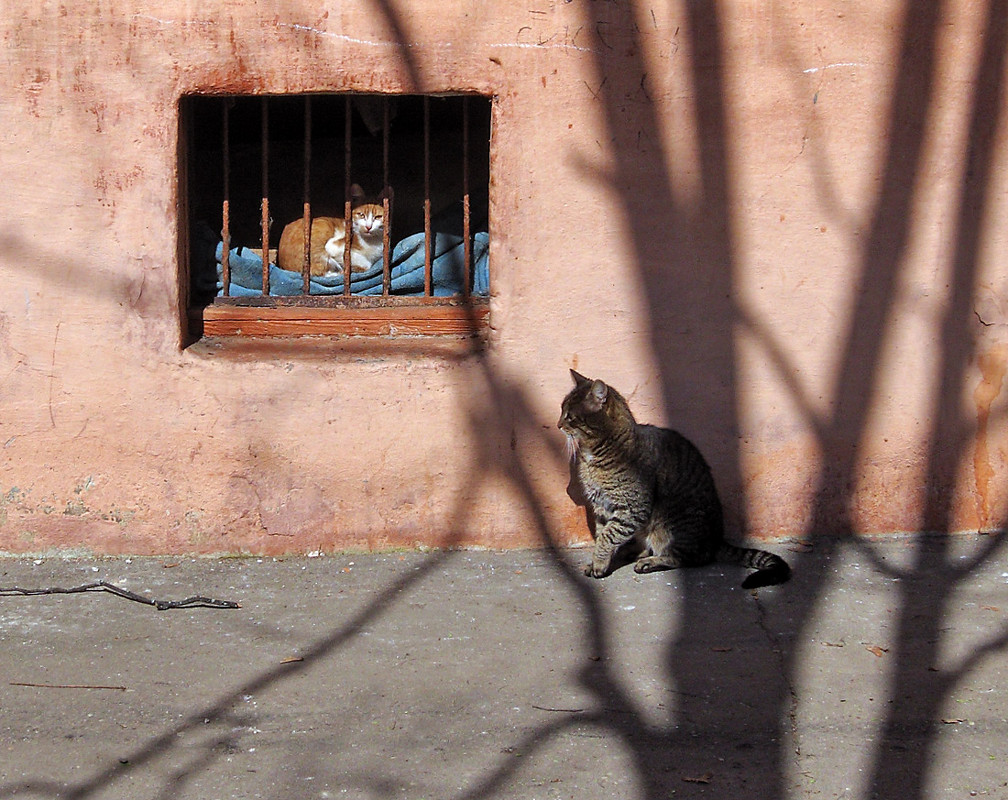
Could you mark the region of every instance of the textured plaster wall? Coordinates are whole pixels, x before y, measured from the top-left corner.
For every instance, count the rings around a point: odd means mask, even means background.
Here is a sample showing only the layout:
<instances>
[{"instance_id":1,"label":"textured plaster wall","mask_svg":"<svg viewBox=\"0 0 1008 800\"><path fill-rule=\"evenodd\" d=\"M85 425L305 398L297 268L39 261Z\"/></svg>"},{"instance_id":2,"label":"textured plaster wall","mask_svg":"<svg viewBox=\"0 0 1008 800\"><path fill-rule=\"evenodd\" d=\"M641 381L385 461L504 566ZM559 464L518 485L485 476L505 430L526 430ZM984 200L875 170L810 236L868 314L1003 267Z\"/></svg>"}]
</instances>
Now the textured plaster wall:
<instances>
[{"instance_id":1,"label":"textured plaster wall","mask_svg":"<svg viewBox=\"0 0 1008 800\"><path fill-rule=\"evenodd\" d=\"M571 367L611 381L628 396L640 419L672 424L697 441L712 461L735 535L802 538L838 531L998 528L1008 512L1004 375L1008 358L1008 142L1005 134L1003 25L964 0L916 12L893 0L845 3L841 12L818 3L733 0L716 5L544 0L530 3L369 0L327 3L68 2L7 6L0 13L0 548L20 553L72 547L101 552L289 552L449 543L518 546L538 543L537 510L565 542L585 538L584 519L565 494L567 473L555 421ZM183 349L178 180L178 98L189 92L307 92L476 90L496 96L491 147L492 328L482 357L454 344L393 340L239 346L208 341Z\"/></svg>"}]
</instances>

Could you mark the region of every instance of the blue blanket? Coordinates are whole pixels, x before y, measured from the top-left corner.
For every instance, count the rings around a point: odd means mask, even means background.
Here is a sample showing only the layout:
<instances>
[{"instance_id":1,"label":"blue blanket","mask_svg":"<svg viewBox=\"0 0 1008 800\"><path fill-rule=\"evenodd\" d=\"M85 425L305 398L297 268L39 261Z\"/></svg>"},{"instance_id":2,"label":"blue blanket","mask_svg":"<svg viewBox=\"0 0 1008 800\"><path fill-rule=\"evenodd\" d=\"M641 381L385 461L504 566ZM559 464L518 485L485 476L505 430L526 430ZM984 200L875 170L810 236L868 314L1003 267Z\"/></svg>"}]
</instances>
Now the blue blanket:
<instances>
[{"instance_id":1,"label":"blue blanket","mask_svg":"<svg viewBox=\"0 0 1008 800\"><path fill-rule=\"evenodd\" d=\"M432 262L432 284L434 296L442 297L462 294L464 267L464 250L462 236L439 232L434 235L434 256ZM391 293L397 295L422 295L424 291L425 244L423 232L409 236L396 244L392 250ZM230 251L229 262L231 273L230 295L237 297L262 296L262 262L260 256L245 248L235 248ZM488 270L488 232L476 232L472 248L473 268L473 295L487 295L489 287ZM284 270L270 263L270 294L274 296L302 296L303 280L301 273ZM383 260L379 259L368 271L351 274L350 290L353 295L382 295ZM310 281L310 295L342 294L344 285L343 275L314 277ZM216 249L218 295L223 294L221 263L223 244L219 242Z\"/></svg>"}]
</instances>

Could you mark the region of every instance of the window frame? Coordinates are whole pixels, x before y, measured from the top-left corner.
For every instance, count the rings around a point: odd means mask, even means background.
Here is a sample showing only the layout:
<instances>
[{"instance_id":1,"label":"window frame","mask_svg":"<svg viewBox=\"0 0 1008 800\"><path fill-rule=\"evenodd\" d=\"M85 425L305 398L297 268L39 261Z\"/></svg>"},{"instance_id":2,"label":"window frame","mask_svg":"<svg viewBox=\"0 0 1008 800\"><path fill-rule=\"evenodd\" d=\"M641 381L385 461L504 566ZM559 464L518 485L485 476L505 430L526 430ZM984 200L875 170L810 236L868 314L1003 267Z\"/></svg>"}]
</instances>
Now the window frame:
<instances>
[{"instance_id":1,"label":"window frame","mask_svg":"<svg viewBox=\"0 0 1008 800\"><path fill-rule=\"evenodd\" d=\"M330 92L248 95L190 92L179 99L179 253L184 345L206 337L339 337L360 336L385 337L408 336L481 337L490 327L490 291L480 295L472 291L475 264L473 258L474 233L471 228L469 175L470 169L469 101L472 97L488 103L489 127L486 158L487 231L489 224L490 170L497 97L474 92L449 92L433 94ZM221 237L223 285L230 288L227 254L233 246L229 236L230 172L229 135L226 109L230 100L260 99L262 103L262 243L271 253L280 236L271 231L268 150L270 145L267 108L275 98L305 98L304 149L304 220L311 220L310 174L312 139L311 112L313 97L345 98L345 162L344 221L349 224L351 209L351 100L360 96L383 100L383 184L389 187L389 101L399 97L423 99L424 184L423 189L424 295L392 295L389 266L384 267L382 295L350 294L350 272L344 268L343 292L336 294L229 296L227 289L204 305L193 301L191 280L190 155L193 132L192 98L219 100L224 111L222 154L224 180ZM432 281L431 244L434 240L431 218L429 101L435 97L463 98L462 157L464 274L461 294L434 297ZM386 225L383 244L384 264L388 266L393 245ZM309 265L306 257L302 273L305 289L309 282ZM386 196L383 200L386 216L391 211L392 201ZM269 282L264 264L264 286Z\"/></svg>"}]
</instances>

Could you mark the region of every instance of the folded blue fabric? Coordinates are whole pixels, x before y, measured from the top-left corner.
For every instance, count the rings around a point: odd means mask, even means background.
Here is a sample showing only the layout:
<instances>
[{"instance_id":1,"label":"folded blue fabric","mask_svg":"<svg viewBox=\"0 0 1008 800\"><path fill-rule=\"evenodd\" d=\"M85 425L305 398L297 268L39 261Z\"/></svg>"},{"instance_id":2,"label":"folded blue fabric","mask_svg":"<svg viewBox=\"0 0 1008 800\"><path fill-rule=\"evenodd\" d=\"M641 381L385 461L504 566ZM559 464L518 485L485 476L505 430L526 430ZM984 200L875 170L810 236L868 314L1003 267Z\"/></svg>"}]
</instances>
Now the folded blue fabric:
<instances>
[{"instance_id":1,"label":"folded blue fabric","mask_svg":"<svg viewBox=\"0 0 1008 800\"><path fill-rule=\"evenodd\" d=\"M432 260L432 288L434 296L443 297L462 294L464 271L464 255L463 238L453 234L439 232L434 234L434 256ZM423 232L402 239L392 248L391 293L396 295L415 296L424 294L425 245ZM245 248L235 248L230 251L229 264L231 275L230 296L262 296L262 262L260 256ZM474 295L487 295L489 290L488 261L489 236L487 232L476 232L472 249ZM303 280L300 273L284 270L270 263L270 296L302 296ZM382 295L383 260L379 259L368 271L351 274L350 290L353 295ZM313 277L310 281L310 295L337 295L343 292L344 281L341 275ZM216 251L219 295L223 294L221 259L224 244L218 243Z\"/></svg>"}]
</instances>

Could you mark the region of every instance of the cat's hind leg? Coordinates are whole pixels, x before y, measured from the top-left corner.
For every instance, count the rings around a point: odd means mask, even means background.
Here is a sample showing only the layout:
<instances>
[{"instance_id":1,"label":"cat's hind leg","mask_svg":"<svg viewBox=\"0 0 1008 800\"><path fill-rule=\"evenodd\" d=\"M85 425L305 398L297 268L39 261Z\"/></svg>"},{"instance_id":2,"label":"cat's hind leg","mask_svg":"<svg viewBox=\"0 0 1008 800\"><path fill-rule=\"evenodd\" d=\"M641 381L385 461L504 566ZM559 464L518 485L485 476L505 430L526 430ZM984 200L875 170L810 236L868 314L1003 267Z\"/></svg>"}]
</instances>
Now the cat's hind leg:
<instances>
[{"instance_id":1,"label":"cat's hind leg","mask_svg":"<svg viewBox=\"0 0 1008 800\"><path fill-rule=\"evenodd\" d=\"M646 545L637 535L629 541L617 548L611 559L610 566L610 572L614 572L619 569L628 565L635 563L638 558L649 553Z\"/></svg>"},{"instance_id":2,"label":"cat's hind leg","mask_svg":"<svg viewBox=\"0 0 1008 800\"><path fill-rule=\"evenodd\" d=\"M673 549L659 554L647 555L647 551L637 559L634 565L634 570L638 573L647 573L667 569L676 569L684 567L694 567L706 565L713 560L704 554L697 554Z\"/></svg>"},{"instance_id":3,"label":"cat's hind leg","mask_svg":"<svg viewBox=\"0 0 1008 800\"><path fill-rule=\"evenodd\" d=\"M671 520L666 517L656 516L649 526L646 536L646 547L633 566L636 573L649 573L655 571L700 566L713 560L713 555L706 544L707 534L703 520L680 516Z\"/></svg>"},{"instance_id":4,"label":"cat's hind leg","mask_svg":"<svg viewBox=\"0 0 1008 800\"><path fill-rule=\"evenodd\" d=\"M634 563L634 571L641 574L667 569L676 569L684 566L684 562L682 558L673 552L660 555L648 555L646 550Z\"/></svg>"}]
</instances>

